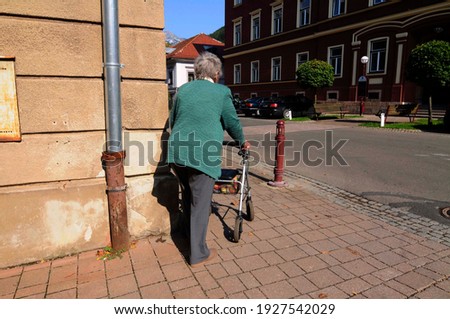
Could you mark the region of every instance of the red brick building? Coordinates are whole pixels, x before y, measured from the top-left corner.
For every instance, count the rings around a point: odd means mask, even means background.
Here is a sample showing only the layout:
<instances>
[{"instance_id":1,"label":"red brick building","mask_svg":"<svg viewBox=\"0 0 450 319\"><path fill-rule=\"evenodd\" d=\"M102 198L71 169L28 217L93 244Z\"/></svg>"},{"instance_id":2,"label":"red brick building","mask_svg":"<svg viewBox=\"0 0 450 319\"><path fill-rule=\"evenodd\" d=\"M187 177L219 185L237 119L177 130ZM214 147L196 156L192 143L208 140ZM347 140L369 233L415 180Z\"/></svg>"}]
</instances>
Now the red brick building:
<instances>
[{"instance_id":1,"label":"red brick building","mask_svg":"<svg viewBox=\"0 0 450 319\"><path fill-rule=\"evenodd\" d=\"M366 72L368 83L368 99L375 101L421 101L423 92L412 83L405 80L405 67L410 51L419 44L435 39L450 41L450 1L423 0L419 1L402 0L225 0L225 31L226 36L224 56L225 64L225 82L235 95L245 98L253 96L266 96L296 94L312 94L297 85L295 72L299 64L309 60L317 59L329 62L335 69L335 79L333 87L317 91L319 100L358 101L358 79ZM448 103L448 92L441 91L437 99L442 103ZM363 55L369 58L365 68L361 61Z\"/></svg>"}]
</instances>

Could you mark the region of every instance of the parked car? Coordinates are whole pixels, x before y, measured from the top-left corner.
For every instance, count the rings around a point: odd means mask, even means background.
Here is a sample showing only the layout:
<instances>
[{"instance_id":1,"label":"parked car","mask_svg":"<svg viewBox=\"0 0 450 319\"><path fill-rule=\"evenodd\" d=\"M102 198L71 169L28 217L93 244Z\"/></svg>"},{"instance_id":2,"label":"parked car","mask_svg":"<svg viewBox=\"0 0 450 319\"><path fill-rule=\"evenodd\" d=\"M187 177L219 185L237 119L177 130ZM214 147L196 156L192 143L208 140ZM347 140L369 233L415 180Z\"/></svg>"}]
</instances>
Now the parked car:
<instances>
[{"instance_id":1,"label":"parked car","mask_svg":"<svg viewBox=\"0 0 450 319\"><path fill-rule=\"evenodd\" d=\"M245 104L242 109L242 111L245 115L246 116L259 115L258 111L260 107L261 103L271 100L269 98L261 97L256 97L254 98L250 98L246 100L245 99Z\"/></svg>"},{"instance_id":2,"label":"parked car","mask_svg":"<svg viewBox=\"0 0 450 319\"><path fill-rule=\"evenodd\" d=\"M238 97L234 97L233 100L233 104L237 113L242 113L242 111L245 105L245 101L241 99Z\"/></svg>"},{"instance_id":3,"label":"parked car","mask_svg":"<svg viewBox=\"0 0 450 319\"><path fill-rule=\"evenodd\" d=\"M304 116L313 117L315 116L314 102L306 97L298 95L292 95L290 96L276 97L262 103L259 108L258 112L260 116L264 117L283 118L289 118L289 112L291 112L292 117L300 117Z\"/></svg>"}]
</instances>

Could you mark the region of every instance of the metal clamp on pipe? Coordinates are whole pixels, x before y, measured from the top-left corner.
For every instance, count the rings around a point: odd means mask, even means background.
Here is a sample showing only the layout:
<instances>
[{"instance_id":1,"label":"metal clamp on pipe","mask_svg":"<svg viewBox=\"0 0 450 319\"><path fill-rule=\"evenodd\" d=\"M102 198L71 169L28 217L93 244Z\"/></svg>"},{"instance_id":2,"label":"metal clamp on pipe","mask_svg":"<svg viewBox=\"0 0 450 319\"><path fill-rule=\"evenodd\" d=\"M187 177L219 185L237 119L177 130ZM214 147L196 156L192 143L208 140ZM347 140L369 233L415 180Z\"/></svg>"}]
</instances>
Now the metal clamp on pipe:
<instances>
[{"instance_id":1,"label":"metal clamp on pipe","mask_svg":"<svg viewBox=\"0 0 450 319\"><path fill-rule=\"evenodd\" d=\"M121 161L126 158L126 153L123 149L123 151L117 152L102 152L102 156L101 159L104 164L108 164L110 163L118 160Z\"/></svg>"},{"instance_id":2,"label":"metal clamp on pipe","mask_svg":"<svg viewBox=\"0 0 450 319\"><path fill-rule=\"evenodd\" d=\"M124 184L124 185L116 187L107 186L106 189L107 193L112 192L122 192L126 191L127 187L127 184Z\"/></svg>"},{"instance_id":3,"label":"metal clamp on pipe","mask_svg":"<svg viewBox=\"0 0 450 319\"><path fill-rule=\"evenodd\" d=\"M125 66L126 65L121 63L105 62L107 63L103 63L103 67L105 68L106 67L113 67L124 68Z\"/></svg>"}]
</instances>

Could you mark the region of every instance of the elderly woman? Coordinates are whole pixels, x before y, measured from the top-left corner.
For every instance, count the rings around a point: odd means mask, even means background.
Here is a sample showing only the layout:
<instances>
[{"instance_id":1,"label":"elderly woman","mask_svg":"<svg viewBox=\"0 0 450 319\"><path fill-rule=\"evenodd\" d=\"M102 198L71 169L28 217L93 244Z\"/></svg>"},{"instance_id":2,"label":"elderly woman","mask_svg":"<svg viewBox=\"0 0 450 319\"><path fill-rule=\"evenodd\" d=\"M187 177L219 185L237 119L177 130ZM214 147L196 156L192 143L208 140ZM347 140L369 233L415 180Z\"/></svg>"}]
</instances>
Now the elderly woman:
<instances>
[{"instance_id":1,"label":"elderly woman","mask_svg":"<svg viewBox=\"0 0 450 319\"><path fill-rule=\"evenodd\" d=\"M222 144L225 130L244 149L249 149L249 143L245 141L241 125L232 102L232 96L230 91L227 87L217 83L221 74L222 64L218 57L211 53L204 52L195 59L194 67L196 79L180 87L176 95L174 105L171 111L170 118L171 133L168 146L168 161L178 178L182 192L184 212L188 220L187 224L190 241L190 267L197 267L211 260L218 254L214 248L209 249L206 240L211 202L215 180L219 178L221 170Z\"/></svg>"}]
</instances>

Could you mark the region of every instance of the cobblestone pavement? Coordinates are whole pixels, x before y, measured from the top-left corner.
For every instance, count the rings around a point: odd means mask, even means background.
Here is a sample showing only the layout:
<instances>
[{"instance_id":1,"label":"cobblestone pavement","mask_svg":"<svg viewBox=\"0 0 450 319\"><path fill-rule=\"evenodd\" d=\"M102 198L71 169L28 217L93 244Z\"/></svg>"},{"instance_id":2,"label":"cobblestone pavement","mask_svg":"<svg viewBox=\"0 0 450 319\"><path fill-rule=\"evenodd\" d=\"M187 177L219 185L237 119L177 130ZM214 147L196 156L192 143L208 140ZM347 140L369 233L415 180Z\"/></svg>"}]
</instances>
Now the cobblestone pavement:
<instances>
[{"instance_id":1,"label":"cobblestone pavement","mask_svg":"<svg viewBox=\"0 0 450 319\"><path fill-rule=\"evenodd\" d=\"M389 223L389 224L436 241L450 246L450 228L447 226L432 220L404 210L394 208L388 205L373 201L349 192L291 172L286 172L285 175L293 178L294 183L303 183L313 192L326 197L333 202L341 205L344 207Z\"/></svg>"},{"instance_id":2,"label":"cobblestone pavement","mask_svg":"<svg viewBox=\"0 0 450 319\"><path fill-rule=\"evenodd\" d=\"M286 174L287 187L277 188L268 186L270 167L254 168L250 177L255 215L254 221L244 221L240 240L236 243L229 239L234 227L238 198L232 195L214 195L215 211L211 216L208 238L209 246L217 248L220 256L204 266L193 269L186 263L187 241L180 235L142 238L136 241L135 245L120 258L107 261L97 260L95 250L51 261L0 270L0 298L61 298L68 299L81 298L260 298L335 298L390 298L450 299L450 252L449 229L432 221L390 208L300 176Z\"/></svg>"}]
</instances>

